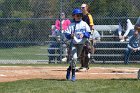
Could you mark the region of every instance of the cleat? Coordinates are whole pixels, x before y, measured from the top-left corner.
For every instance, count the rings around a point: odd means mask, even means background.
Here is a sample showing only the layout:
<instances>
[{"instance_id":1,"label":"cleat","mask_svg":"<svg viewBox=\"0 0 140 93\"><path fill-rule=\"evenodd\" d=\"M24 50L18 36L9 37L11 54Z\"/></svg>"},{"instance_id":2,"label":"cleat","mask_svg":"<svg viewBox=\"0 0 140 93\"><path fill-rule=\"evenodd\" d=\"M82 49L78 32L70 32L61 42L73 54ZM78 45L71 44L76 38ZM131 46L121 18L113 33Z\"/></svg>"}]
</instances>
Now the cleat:
<instances>
[{"instance_id":1,"label":"cleat","mask_svg":"<svg viewBox=\"0 0 140 93\"><path fill-rule=\"evenodd\" d=\"M70 71L71 70L67 69L66 79L69 80L70 80Z\"/></svg>"},{"instance_id":2,"label":"cleat","mask_svg":"<svg viewBox=\"0 0 140 93\"><path fill-rule=\"evenodd\" d=\"M73 75L71 80L74 81L72 82L76 81L75 75L74 77Z\"/></svg>"},{"instance_id":3,"label":"cleat","mask_svg":"<svg viewBox=\"0 0 140 93\"><path fill-rule=\"evenodd\" d=\"M72 69L72 76L71 80L74 81L76 80L75 75L75 69Z\"/></svg>"}]
</instances>

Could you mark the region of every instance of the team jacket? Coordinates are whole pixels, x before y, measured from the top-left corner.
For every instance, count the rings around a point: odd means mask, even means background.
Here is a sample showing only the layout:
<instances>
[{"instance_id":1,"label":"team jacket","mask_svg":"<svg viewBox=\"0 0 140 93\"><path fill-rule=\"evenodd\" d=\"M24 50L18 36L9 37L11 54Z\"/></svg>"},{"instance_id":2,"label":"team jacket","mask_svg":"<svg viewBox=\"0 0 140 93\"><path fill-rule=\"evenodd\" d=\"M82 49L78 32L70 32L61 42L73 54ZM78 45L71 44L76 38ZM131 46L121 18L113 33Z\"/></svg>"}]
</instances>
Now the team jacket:
<instances>
[{"instance_id":1,"label":"team jacket","mask_svg":"<svg viewBox=\"0 0 140 93\"><path fill-rule=\"evenodd\" d=\"M73 21L69 26L67 30L66 30L64 34L65 34L66 38L70 40L71 38L72 40L71 35L71 34L75 34L74 35L73 43L76 44L84 44L90 36L91 30L90 32L90 28L87 23L82 20L78 22ZM83 34L84 35L83 38L80 39L79 36L79 34Z\"/></svg>"},{"instance_id":2,"label":"team jacket","mask_svg":"<svg viewBox=\"0 0 140 93\"><path fill-rule=\"evenodd\" d=\"M131 49L134 48L138 48L139 51L140 49L139 45L140 45L139 43L140 39L140 35L137 37L133 35L133 37L132 35L130 39L127 47Z\"/></svg>"},{"instance_id":3,"label":"team jacket","mask_svg":"<svg viewBox=\"0 0 140 93\"><path fill-rule=\"evenodd\" d=\"M94 24L92 16L90 13L85 14L87 15L83 15L82 20L86 22L89 26L93 26Z\"/></svg>"}]
</instances>

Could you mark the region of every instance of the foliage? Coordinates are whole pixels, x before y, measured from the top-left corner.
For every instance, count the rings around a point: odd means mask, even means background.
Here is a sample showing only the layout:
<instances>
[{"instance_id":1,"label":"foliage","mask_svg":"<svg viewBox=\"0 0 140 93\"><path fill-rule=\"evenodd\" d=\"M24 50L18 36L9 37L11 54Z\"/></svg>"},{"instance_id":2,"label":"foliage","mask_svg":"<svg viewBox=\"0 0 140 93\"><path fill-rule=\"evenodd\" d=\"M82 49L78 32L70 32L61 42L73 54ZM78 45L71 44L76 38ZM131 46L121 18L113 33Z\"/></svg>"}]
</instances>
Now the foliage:
<instances>
[{"instance_id":1,"label":"foliage","mask_svg":"<svg viewBox=\"0 0 140 93\"><path fill-rule=\"evenodd\" d=\"M93 15L95 24L118 24L118 19L124 20L125 19L129 17L136 17L140 15L139 11L140 7L138 6L140 5L135 2L140 2L139 0L0 0L0 18L4 19L0 19L1 24L0 25L0 40L3 41L10 41L8 40L15 41L20 41L24 40L33 41L44 41L48 39L48 35L51 34L51 25L55 23L56 18L59 18L60 14L61 11L65 12L68 18L71 18L71 13L73 9L78 7L79 8L82 3L86 3L90 5L91 10L91 14ZM34 19L29 19L32 18Z\"/></svg>"}]
</instances>

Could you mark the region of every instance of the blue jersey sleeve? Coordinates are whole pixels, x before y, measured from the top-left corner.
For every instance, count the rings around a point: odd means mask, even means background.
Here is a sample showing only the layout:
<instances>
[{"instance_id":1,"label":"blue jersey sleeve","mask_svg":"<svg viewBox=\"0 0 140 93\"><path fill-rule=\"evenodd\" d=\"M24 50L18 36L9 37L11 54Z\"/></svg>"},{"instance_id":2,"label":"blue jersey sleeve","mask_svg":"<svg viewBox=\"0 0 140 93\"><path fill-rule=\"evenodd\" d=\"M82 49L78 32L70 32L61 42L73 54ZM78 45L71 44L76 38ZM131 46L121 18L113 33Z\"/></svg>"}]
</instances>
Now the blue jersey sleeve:
<instances>
[{"instance_id":1,"label":"blue jersey sleeve","mask_svg":"<svg viewBox=\"0 0 140 93\"><path fill-rule=\"evenodd\" d=\"M89 38L91 33L89 32L85 32L84 34L84 38Z\"/></svg>"}]
</instances>

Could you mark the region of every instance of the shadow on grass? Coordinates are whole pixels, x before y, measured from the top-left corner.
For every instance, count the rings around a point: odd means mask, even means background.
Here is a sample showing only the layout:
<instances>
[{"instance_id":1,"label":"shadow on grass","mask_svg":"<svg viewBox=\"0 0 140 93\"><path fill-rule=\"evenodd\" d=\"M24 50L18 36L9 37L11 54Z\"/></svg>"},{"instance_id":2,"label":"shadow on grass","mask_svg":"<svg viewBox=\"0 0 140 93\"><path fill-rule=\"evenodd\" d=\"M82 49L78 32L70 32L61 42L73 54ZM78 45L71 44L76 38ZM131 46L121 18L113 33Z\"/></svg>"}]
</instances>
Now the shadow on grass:
<instances>
[{"instance_id":1,"label":"shadow on grass","mask_svg":"<svg viewBox=\"0 0 140 93\"><path fill-rule=\"evenodd\" d=\"M47 80L50 81L48 80L55 81L69 81L65 79L41 79L43 80Z\"/></svg>"}]
</instances>

